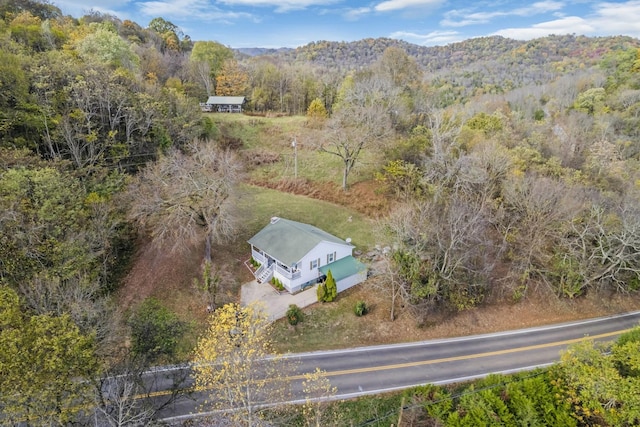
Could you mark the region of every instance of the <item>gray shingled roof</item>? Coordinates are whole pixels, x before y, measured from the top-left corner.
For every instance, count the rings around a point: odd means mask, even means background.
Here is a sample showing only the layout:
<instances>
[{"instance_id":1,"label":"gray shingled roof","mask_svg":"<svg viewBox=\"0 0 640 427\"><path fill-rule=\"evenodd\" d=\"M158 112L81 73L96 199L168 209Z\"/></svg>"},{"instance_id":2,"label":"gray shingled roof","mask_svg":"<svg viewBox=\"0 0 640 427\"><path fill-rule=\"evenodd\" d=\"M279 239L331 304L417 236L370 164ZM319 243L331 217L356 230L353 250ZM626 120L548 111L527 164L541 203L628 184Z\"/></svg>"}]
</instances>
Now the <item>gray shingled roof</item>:
<instances>
[{"instance_id":1,"label":"gray shingled roof","mask_svg":"<svg viewBox=\"0 0 640 427\"><path fill-rule=\"evenodd\" d=\"M248 241L248 243L268 254L284 264L290 266L297 262L320 242L325 241L347 245L345 241L334 236L316 227L306 224L282 218L272 218L271 222Z\"/></svg>"},{"instance_id":2,"label":"gray shingled roof","mask_svg":"<svg viewBox=\"0 0 640 427\"><path fill-rule=\"evenodd\" d=\"M220 105L240 105L244 103L245 97L239 96L210 96L205 104Z\"/></svg>"}]
</instances>

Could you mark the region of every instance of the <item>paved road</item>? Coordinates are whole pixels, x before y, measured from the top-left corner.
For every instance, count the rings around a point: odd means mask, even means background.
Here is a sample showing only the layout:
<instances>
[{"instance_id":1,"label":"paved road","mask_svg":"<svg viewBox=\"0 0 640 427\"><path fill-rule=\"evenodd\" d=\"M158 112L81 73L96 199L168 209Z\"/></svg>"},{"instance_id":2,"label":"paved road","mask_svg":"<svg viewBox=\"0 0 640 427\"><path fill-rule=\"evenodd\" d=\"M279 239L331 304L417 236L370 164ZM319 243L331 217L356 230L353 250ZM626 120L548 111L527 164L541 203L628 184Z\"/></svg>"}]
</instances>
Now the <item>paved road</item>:
<instances>
[{"instance_id":1,"label":"paved road","mask_svg":"<svg viewBox=\"0 0 640 427\"><path fill-rule=\"evenodd\" d=\"M613 340L623 332L640 323L640 311L626 314L576 322L490 334L396 345L365 347L353 349L295 354L286 357L294 363L299 364L299 372L311 372L317 367L325 371L338 392L335 398L347 398L406 388L427 383L440 384L457 382L485 376L491 373L505 373L525 370L547 365L559 360L560 352L569 345L587 338L598 340ZM193 396L195 400L182 400L159 415L168 422L176 422L190 417L197 405L198 396Z\"/></svg>"}]
</instances>

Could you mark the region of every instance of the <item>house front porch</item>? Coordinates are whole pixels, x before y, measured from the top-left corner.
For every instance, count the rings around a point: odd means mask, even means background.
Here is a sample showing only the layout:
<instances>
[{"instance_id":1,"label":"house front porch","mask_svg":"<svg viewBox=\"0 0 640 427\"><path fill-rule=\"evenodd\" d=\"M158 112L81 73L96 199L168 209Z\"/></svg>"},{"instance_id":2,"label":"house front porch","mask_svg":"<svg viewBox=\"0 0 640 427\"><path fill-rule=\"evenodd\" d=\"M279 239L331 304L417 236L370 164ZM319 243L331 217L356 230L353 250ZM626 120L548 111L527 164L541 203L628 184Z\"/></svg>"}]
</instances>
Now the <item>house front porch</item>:
<instances>
[{"instance_id":1,"label":"house front porch","mask_svg":"<svg viewBox=\"0 0 640 427\"><path fill-rule=\"evenodd\" d=\"M255 248L252 248L252 259L260 265L253 273L258 283L266 283L275 278L282 284L288 292L293 293L300 291L304 286L310 284L302 282L302 274L297 268L284 265L269 255Z\"/></svg>"}]
</instances>

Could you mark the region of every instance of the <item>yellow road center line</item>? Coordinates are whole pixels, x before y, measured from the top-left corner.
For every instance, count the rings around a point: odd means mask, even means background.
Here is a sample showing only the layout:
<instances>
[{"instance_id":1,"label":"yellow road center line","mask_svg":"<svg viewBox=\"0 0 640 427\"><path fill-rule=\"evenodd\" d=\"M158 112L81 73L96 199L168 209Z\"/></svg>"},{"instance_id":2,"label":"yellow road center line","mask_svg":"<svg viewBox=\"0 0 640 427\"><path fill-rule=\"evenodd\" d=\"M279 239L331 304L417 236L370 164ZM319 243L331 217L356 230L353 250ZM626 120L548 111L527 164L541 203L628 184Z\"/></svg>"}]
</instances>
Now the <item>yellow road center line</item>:
<instances>
[{"instance_id":1,"label":"yellow road center line","mask_svg":"<svg viewBox=\"0 0 640 427\"><path fill-rule=\"evenodd\" d=\"M334 371L324 371L322 376L329 377L359 373L374 372L386 370L400 369L419 366L458 361L509 354L553 347L574 344L585 340L594 339L607 338L630 331L630 329L623 329L625 330L616 331L567 340L501 350L436 359L377 366L351 369ZM283 378L288 381L305 379L305 374L300 374ZM153 397L170 394L169 390L149 393L149 397Z\"/></svg>"},{"instance_id":2,"label":"yellow road center line","mask_svg":"<svg viewBox=\"0 0 640 427\"><path fill-rule=\"evenodd\" d=\"M360 368L327 372L323 376L333 376L346 375L355 373L374 372L378 371L396 369L449 362L488 357L527 351L577 343L589 339L595 339L611 337L629 331L629 329L611 332L601 334L568 340L501 350L465 355L436 359L410 362L372 367ZM298 375L287 378L292 379L302 379L305 375Z\"/></svg>"}]
</instances>

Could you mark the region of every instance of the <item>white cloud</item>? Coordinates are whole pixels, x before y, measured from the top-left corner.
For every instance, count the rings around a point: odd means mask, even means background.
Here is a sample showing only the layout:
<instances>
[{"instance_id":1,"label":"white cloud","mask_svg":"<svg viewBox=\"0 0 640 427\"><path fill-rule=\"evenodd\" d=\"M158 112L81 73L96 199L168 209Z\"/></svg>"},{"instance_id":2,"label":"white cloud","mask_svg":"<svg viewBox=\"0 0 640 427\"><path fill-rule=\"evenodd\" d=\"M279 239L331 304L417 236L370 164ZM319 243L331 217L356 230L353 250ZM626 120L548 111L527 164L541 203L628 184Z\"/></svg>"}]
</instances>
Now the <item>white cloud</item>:
<instances>
[{"instance_id":1,"label":"white cloud","mask_svg":"<svg viewBox=\"0 0 640 427\"><path fill-rule=\"evenodd\" d=\"M461 10L453 10L445 13L445 19L441 20L441 25L452 27L461 27L471 25L489 23L492 19L512 16L527 17L534 15L560 11L564 8L564 3L555 1L543 1L534 3L529 6L508 10L502 10L482 12L475 12L469 9Z\"/></svg>"},{"instance_id":2,"label":"white cloud","mask_svg":"<svg viewBox=\"0 0 640 427\"><path fill-rule=\"evenodd\" d=\"M218 3L227 5L228 6L238 6L261 7L275 7L277 12L285 12L293 10L302 10L312 6L325 6L334 4L340 0L219 0Z\"/></svg>"},{"instance_id":3,"label":"white cloud","mask_svg":"<svg viewBox=\"0 0 640 427\"><path fill-rule=\"evenodd\" d=\"M402 31L398 31L389 35L390 38L400 39L412 43L425 46L444 45L462 40L466 37L455 31L435 31L425 34L420 34Z\"/></svg>"},{"instance_id":4,"label":"white cloud","mask_svg":"<svg viewBox=\"0 0 640 427\"><path fill-rule=\"evenodd\" d=\"M152 17L162 17L169 20L174 19L186 20L188 19L204 21L217 20L224 21L241 19L254 20L258 19L249 14L229 11L224 11L211 5L208 0L168 0L164 1L147 1L138 3L138 7L144 15Z\"/></svg>"},{"instance_id":5,"label":"white cloud","mask_svg":"<svg viewBox=\"0 0 640 427\"><path fill-rule=\"evenodd\" d=\"M595 32L595 28L586 20L580 17L573 16L555 20L536 24L530 27L518 28L509 28L500 30L492 34L519 40L527 40L535 38L544 37L553 34L557 35L564 34L590 34Z\"/></svg>"},{"instance_id":6,"label":"white cloud","mask_svg":"<svg viewBox=\"0 0 640 427\"><path fill-rule=\"evenodd\" d=\"M101 1L99 6L94 5L88 6L86 0L58 0L51 3L60 8L63 13L76 17L83 16L92 10L111 15L117 16L122 19L128 18L124 14L117 9L123 7L130 3L130 0L107 0Z\"/></svg>"},{"instance_id":7,"label":"white cloud","mask_svg":"<svg viewBox=\"0 0 640 427\"><path fill-rule=\"evenodd\" d=\"M564 17L560 19L538 23L529 27L515 28L508 28L497 31L493 34L516 39L526 40L546 36L552 34L579 34L591 36L624 35L635 37L640 37L640 1L635 0L622 3L601 2L593 5L592 13L582 17L576 16Z\"/></svg>"},{"instance_id":8,"label":"white cloud","mask_svg":"<svg viewBox=\"0 0 640 427\"><path fill-rule=\"evenodd\" d=\"M628 35L634 37L640 37L640 1L630 1L622 3L617 3L605 2L594 4L594 13L587 18L590 24L595 28L595 32L599 35Z\"/></svg>"},{"instance_id":9,"label":"white cloud","mask_svg":"<svg viewBox=\"0 0 640 427\"><path fill-rule=\"evenodd\" d=\"M372 12L372 9L368 7L362 7L360 8L350 9L343 15L345 19L353 21L358 19Z\"/></svg>"},{"instance_id":10,"label":"white cloud","mask_svg":"<svg viewBox=\"0 0 640 427\"><path fill-rule=\"evenodd\" d=\"M375 6L375 10L379 12L384 12L397 10L401 10L409 8L428 7L438 6L443 3L443 0L387 0L380 3Z\"/></svg>"}]
</instances>

